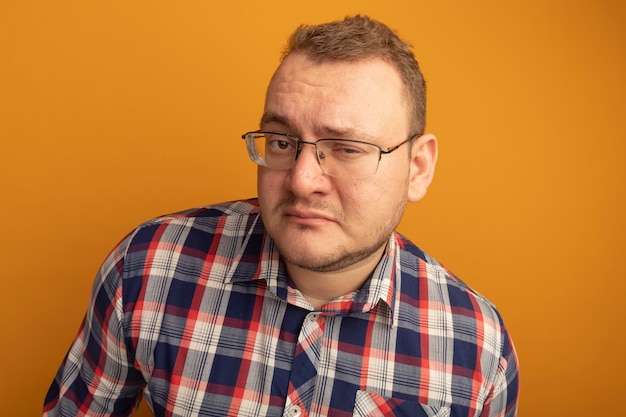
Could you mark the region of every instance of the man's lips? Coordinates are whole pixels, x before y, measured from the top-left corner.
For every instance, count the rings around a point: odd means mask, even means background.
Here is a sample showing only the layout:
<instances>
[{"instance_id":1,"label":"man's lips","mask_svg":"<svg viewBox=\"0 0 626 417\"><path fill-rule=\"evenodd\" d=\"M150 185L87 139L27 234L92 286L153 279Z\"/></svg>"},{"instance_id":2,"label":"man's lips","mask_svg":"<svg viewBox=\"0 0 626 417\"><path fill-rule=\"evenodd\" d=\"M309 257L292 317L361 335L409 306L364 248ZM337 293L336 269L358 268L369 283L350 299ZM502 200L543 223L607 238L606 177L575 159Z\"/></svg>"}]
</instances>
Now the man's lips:
<instances>
[{"instance_id":1,"label":"man's lips","mask_svg":"<svg viewBox=\"0 0 626 417\"><path fill-rule=\"evenodd\" d=\"M284 215L288 220L296 223L305 224L318 224L332 222L336 222L334 218L328 214L316 211L310 210L304 210L291 208L284 211Z\"/></svg>"}]
</instances>

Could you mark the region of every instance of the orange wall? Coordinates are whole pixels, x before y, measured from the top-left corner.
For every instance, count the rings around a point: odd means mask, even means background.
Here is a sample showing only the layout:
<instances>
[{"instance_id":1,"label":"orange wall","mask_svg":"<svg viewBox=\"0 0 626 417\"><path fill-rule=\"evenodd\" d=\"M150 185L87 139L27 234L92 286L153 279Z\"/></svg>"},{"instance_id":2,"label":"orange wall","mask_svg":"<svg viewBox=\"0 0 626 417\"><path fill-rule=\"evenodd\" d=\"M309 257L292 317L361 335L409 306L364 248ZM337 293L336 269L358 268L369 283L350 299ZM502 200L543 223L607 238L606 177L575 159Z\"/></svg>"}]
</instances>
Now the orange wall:
<instances>
[{"instance_id":1,"label":"orange wall","mask_svg":"<svg viewBox=\"0 0 626 417\"><path fill-rule=\"evenodd\" d=\"M27 0L0 4L0 211L3 221L0 255L3 288L0 294L1 355L0 416L37 415L47 388L81 320L94 274L109 249L136 224L156 215L193 206L255 195L255 169L246 157L240 134L257 126L265 88L287 34L300 22L315 23L362 11L387 22L413 43L429 84L429 129L440 137L440 165L428 198L408 209L400 229L498 305L514 337L523 367L521 414L534 417L612 415L623 412L620 402L625 365L624 308L626 151L624 128L626 117L626 13L624 2L567 0L511 2L335 0L302 1L75 1L53 2Z\"/></svg>"}]
</instances>

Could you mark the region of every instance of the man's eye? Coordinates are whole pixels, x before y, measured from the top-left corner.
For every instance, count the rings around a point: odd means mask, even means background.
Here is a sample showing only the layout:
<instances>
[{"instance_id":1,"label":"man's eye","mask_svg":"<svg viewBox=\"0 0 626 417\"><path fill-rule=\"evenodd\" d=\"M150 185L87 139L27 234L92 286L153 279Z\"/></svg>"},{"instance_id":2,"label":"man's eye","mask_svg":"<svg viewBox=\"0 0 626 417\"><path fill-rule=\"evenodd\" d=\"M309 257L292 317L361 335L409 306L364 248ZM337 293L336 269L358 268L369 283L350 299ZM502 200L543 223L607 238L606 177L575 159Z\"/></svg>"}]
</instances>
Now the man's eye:
<instances>
[{"instance_id":1,"label":"man's eye","mask_svg":"<svg viewBox=\"0 0 626 417\"><path fill-rule=\"evenodd\" d=\"M362 151L364 150L353 147L338 147L340 148L336 148L335 151L347 154L360 154L364 152Z\"/></svg>"},{"instance_id":2,"label":"man's eye","mask_svg":"<svg viewBox=\"0 0 626 417\"><path fill-rule=\"evenodd\" d=\"M288 142L284 141L276 141L276 146L280 148L281 149L287 149L291 146L290 145Z\"/></svg>"},{"instance_id":3,"label":"man's eye","mask_svg":"<svg viewBox=\"0 0 626 417\"><path fill-rule=\"evenodd\" d=\"M290 151L295 148L294 147L294 146L290 141L278 139L269 139L268 137L268 141L267 144L269 149L274 152L281 152Z\"/></svg>"},{"instance_id":4,"label":"man's eye","mask_svg":"<svg viewBox=\"0 0 626 417\"><path fill-rule=\"evenodd\" d=\"M336 157L341 158L357 158L363 156L367 154L367 150L360 146L356 145L353 143L341 142L337 142L339 143L334 143L330 149L330 153Z\"/></svg>"}]
</instances>

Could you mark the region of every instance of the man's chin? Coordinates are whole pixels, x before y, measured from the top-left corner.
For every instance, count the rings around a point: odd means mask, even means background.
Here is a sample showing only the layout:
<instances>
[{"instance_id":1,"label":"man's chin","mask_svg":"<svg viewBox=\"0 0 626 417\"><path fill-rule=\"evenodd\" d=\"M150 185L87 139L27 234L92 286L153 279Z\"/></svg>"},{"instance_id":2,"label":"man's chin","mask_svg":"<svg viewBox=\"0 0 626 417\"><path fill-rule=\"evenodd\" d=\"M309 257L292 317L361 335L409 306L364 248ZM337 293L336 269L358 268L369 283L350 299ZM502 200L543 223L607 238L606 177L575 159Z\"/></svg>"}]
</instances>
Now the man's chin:
<instances>
[{"instance_id":1,"label":"man's chin","mask_svg":"<svg viewBox=\"0 0 626 417\"><path fill-rule=\"evenodd\" d=\"M293 247L283 251L279 245L279 250L283 259L286 263L305 270L322 273L327 273L338 272L346 269L366 259L376 252L378 249L355 251L349 251L339 248L333 250L327 247L323 253L316 253L312 251L301 250L297 250Z\"/></svg>"}]
</instances>

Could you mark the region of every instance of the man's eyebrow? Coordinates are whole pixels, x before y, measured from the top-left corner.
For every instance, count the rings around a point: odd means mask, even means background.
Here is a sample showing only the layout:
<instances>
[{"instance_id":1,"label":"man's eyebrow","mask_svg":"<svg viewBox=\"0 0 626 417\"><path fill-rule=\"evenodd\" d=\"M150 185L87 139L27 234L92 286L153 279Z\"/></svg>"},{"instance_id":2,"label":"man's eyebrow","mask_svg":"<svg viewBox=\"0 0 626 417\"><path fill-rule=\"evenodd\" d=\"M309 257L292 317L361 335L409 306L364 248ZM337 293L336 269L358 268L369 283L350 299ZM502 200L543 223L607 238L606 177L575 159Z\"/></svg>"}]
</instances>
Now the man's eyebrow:
<instances>
[{"instance_id":1,"label":"man's eyebrow","mask_svg":"<svg viewBox=\"0 0 626 417\"><path fill-rule=\"evenodd\" d=\"M351 127L343 127L321 126L317 129L318 138L345 138L365 140L370 140L374 137L359 129ZM275 113L264 113L261 119L261 128L268 124L278 124L288 129L291 129L291 123L287 118Z\"/></svg>"},{"instance_id":2,"label":"man's eyebrow","mask_svg":"<svg viewBox=\"0 0 626 417\"><path fill-rule=\"evenodd\" d=\"M287 119L275 113L264 113L261 119L260 125L263 126L270 123L277 123L287 127L291 125L290 124Z\"/></svg>"},{"instance_id":3,"label":"man's eyebrow","mask_svg":"<svg viewBox=\"0 0 626 417\"><path fill-rule=\"evenodd\" d=\"M332 137L337 137L341 138L346 137L355 137L362 136L362 132L356 129L352 128L336 128L325 126L320 129L320 133L325 136Z\"/></svg>"}]
</instances>

